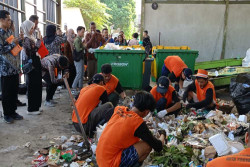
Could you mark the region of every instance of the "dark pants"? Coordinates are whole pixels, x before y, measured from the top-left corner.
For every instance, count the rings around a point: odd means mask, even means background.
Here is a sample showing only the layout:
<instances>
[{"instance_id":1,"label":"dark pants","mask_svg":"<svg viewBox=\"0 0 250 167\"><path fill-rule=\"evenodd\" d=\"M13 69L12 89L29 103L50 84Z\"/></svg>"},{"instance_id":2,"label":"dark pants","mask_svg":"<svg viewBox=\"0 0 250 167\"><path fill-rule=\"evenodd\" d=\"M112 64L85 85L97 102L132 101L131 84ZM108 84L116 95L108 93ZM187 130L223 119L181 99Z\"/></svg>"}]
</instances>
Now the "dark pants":
<instances>
[{"instance_id":1,"label":"dark pants","mask_svg":"<svg viewBox=\"0 0 250 167\"><path fill-rule=\"evenodd\" d=\"M161 76L166 76L167 78L170 73L170 71L165 67L167 66L163 65L162 70Z\"/></svg>"},{"instance_id":2,"label":"dark pants","mask_svg":"<svg viewBox=\"0 0 250 167\"><path fill-rule=\"evenodd\" d=\"M69 75L68 82L71 89L72 87L72 85L74 81L76 74L76 70L74 64L72 66L72 63L69 67Z\"/></svg>"},{"instance_id":3,"label":"dark pants","mask_svg":"<svg viewBox=\"0 0 250 167\"><path fill-rule=\"evenodd\" d=\"M1 80L2 94L2 104L4 116L10 116L16 113L17 105L16 101L18 97L17 98L18 94L19 76L17 73L16 75L6 76L1 76Z\"/></svg>"},{"instance_id":4,"label":"dark pants","mask_svg":"<svg viewBox=\"0 0 250 167\"><path fill-rule=\"evenodd\" d=\"M166 109L167 98L166 100L166 98L162 98L157 102L156 107L157 112L161 112L159 111ZM177 110L167 114L168 115L172 115L173 113L176 117L178 115L181 109L181 108ZM172 107L174 104L173 103L169 105L168 108Z\"/></svg>"},{"instance_id":5,"label":"dark pants","mask_svg":"<svg viewBox=\"0 0 250 167\"><path fill-rule=\"evenodd\" d=\"M97 61L95 60L88 60L87 62L87 66L88 76L90 80L97 72Z\"/></svg>"},{"instance_id":6,"label":"dark pants","mask_svg":"<svg viewBox=\"0 0 250 167\"><path fill-rule=\"evenodd\" d=\"M119 95L116 93L115 92L111 93L108 97L109 101L113 104L114 107L116 107L119 101Z\"/></svg>"},{"instance_id":7,"label":"dark pants","mask_svg":"<svg viewBox=\"0 0 250 167\"><path fill-rule=\"evenodd\" d=\"M46 94L47 92L46 97L46 101L48 101L52 100L56 90L58 86L58 84L54 84L51 82L51 78L50 77L49 72L45 72L47 73L43 76L43 78L46 83Z\"/></svg>"},{"instance_id":8,"label":"dark pants","mask_svg":"<svg viewBox=\"0 0 250 167\"><path fill-rule=\"evenodd\" d=\"M42 97L42 78L41 69L35 69L28 73L27 75L26 84L27 82L28 98L28 111L30 112L35 111L39 111L40 107L41 107Z\"/></svg>"},{"instance_id":9,"label":"dark pants","mask_svg":"<svg viewBox=\"0 0 250 167\"><path fill-rule=\"evenodd\" d=\"M95 130L96 132L96 128L98 125L102 125L109 121L109 120L113 114L114 110L113 105L109 102L106 103L100 106L95 108L90 114L88 117L88 121L84 124L83 125L84 130L87 136L92 137L93 137L94 133ZM73 122L73 124L76 130L81 133L81 131L78 123Z\"/></svg>"}]
</instances>

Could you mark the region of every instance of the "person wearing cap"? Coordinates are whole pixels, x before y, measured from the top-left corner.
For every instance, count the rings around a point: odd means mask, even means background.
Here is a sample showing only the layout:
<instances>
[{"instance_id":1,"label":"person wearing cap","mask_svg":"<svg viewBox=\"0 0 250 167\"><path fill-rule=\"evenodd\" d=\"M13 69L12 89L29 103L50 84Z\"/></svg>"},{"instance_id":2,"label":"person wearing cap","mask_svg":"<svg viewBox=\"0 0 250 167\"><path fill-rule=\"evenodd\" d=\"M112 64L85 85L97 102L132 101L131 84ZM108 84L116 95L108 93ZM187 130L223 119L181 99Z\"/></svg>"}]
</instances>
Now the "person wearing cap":
<instances>
[{"instance_id":1,"label":"person wearing cap","mask_svg":"<svg viewBox=\"0 0 250 167\"><path fill-rule=\"evenodd\" d=\"M196 78L194 82L188 86L183 96L183 100L184 102L188 101L190 103L186 105L186 107L187 109L192 108L200 109L204 108L207 110L212 110L216 108L216 95L214 86L209 80L208 73L207 71L202 69L198 69L198 71L197 75L195 75Z\"/></svg>"},{"instance_id":2,"label":"person wearing cap","mask_svg":"<svg viewBox=\"0 0 250 167\"><path fill-rule=\"evenodd\" d=\"M164 60L164 64L162 68L162 72L161 76L164 76L169 77L169 78L172 83L176 82L178 84L175 84L176 91L179 91L179 89L183 89L183 82L186 80L192 80L192 70L189 68L187 66L182 59L178 56L169 56Z\"/></svg>"},{"instance_id":3,"label":"person wearing cap","mask_svg":"<svg viewBox=\"0 0 250 167\"><path fill-rule=\"evenodd\" d=\"M120 83L118 78L111 74L112 72L112 68L110 64L103 64L101 68L102 75L104 76L105 83L104 88L105 86L108 96L109 100L114 106L118 106L117 105L119 101L119 94L122 99L125 99L126 95Z\"/></svg>"},{"instance_id":4,"label":"person wearing cap","mask_svg":"<svg viewBox=\"0 0 250 167\"><path fill-rule=\"evenodd\" d=\"M153 96L156 101L156 105L157 115L158 117L162 118L166 115L168 115L173 114L178 115L179 111L180 111L181 107L180 99L178 98L177 93L174 88L173 86L169 85L169 80L166 76L162 76L158 79L157 86L153 87L151 91L150 92Z\"/></svg>"},{"instance_id":5,"label":"person wearing cap","mask_svg":"<svg viewBox=\"0 0 250 167\"><path fill-rule=\"evenodd\" d=\"M226 156L219 157L207 163L206 167L249 167L250 165L250 128L248 128L248 132L246 132L245 137L245 142L247 146L246 149L243 150L238 153Z\"/></svg>"},{"instance_id":6,"label":"person wearing cap","mask_svg":"<svg viewBox=\"0 0 250 167\"><path fill-rule=\"evenodd\" d=\"M96 158L98 166L103 167L117 167L140 166L150 153L153 147L155 151L159 152L163 149L164 141L166 137L166 131L159 131L159 139L156 139L152 134L143 119L143 118L147 116L149 112L153 112L155 108L155 101L153 97L150 93L146 92L138 92L135 96L133 106L131 110L124 106L117 106L112 117L107 124L107 125L101 135L97 145L96 154Z\"/></svg>"},{"instance_id":7,"label":"person wearing cap","mask_svg":"<svg viewBox=\"0 0 250 167\"><path fill-rule=\"evenodd\" d=\"M94 135L94 131L96 131L96 127L100 124L104 124L105 123L110 119L114 111L114 110L113 106L111 102L109 102L106 90L103 86L104 84L104 77L100 74L95 74L92 79L91 84L83 88L80 92L79 96L75 104L85 131L87 136L91 137ZM81 132L75 111L73 111L72 118L73 124L75 128L78 132Z\"/></svg>"}]
</instances>

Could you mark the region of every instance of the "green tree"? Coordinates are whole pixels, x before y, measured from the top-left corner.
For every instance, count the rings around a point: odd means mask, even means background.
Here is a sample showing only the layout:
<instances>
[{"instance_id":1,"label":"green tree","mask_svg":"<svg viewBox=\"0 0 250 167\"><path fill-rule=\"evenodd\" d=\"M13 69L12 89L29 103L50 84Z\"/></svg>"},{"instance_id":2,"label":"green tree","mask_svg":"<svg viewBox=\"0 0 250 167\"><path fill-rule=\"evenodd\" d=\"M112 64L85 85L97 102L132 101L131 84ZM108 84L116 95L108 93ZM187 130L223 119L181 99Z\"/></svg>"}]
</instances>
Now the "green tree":
<instances>
[{"instance_id":1,"label":"green tree","mask_svg":"<svg viewBox=\"0 0 250 167\"><path fill-rule=\"evenodd\" d=\"M136 13L135 9L136 5L135 0L102 0L100 1L104 3L112 10L107 10L106 12L111 15L110 20L111 24L109 25L114 25L114 29L120 28L120 29L124 31L125 34L127 39L131 38L132 35L135 31L135 25Z\"/></svg>"},{"instance_id":2,"label":"green tree","mask_svg":"<svg viewBox=\"0 0 250 167\"><path fill-rule=\"evenodd\" d=\"M108 20L112 17L105 11L109 11L110 10L107 6L106 4L100 2L100 0L65 0L64 3L67 7L75 7L80 8L87 30L90 27L86 25L89 25L93 20L97 25L97 29L101 29L111 24Z\"/></svg>"}]
</instances>

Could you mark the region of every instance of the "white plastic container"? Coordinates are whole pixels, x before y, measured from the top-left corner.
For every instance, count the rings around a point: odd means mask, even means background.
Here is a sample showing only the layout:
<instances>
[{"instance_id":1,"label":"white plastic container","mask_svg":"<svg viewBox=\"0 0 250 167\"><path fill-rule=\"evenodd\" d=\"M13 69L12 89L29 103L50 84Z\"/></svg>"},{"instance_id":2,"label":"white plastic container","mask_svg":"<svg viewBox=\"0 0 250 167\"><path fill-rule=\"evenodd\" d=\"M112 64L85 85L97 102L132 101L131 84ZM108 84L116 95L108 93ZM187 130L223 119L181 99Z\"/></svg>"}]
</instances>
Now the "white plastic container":
<instances>
[{"instance_id":1,"label":"white plastic container","mask_svg":"<svg viewBox=\"0 0 250 167\"><path fill-rule=\"evenodd\" d=\"M219 156L227 155L229 152L230 154L231 148L224 136L226 135L223 134L217 134L209 138L209 140L217 152Z\"/></svg>"},{"instance_id":2,"label":"white plastic container","mask_svg":"<svg viewBox=\"0 0 250 167\"><path fill-rule=\"evenodd\" d=\"M240 115L238 119L238 121L242 122L247 123L247 116L245 115Z\"/></svg>"}]
</instances>

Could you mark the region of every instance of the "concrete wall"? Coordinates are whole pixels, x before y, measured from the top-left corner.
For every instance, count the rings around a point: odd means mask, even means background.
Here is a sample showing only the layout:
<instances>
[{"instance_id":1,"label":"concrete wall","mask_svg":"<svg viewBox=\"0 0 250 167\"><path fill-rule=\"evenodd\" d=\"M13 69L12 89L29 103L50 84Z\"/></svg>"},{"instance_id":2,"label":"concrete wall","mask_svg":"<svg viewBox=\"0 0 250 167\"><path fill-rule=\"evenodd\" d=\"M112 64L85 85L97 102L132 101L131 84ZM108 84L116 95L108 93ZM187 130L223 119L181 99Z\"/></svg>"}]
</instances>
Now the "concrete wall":
<instances>
[{"instance_id":1,"label":"concrete wall","mask_svg":"<svg viewBox=\"0 0 250 167\"><path fill-rule=\"evenodd\" d=\"M190 46L194 50L198 50L200 54L197 61L203 61L216 60L220 59L222 47L225 5L221 4L158 4L159 8L156 10L151 9L151 3L145 3L145 13L144 26L149 32L153 45L159 45L159 32L161 32L161 45L170 46ZM228 32L228 41L226 47L226 53L225 58L239 57L244 57L247 50L250 46L250 11L250 5L243 4L245 5L230 5L229 11Z\"/></svg>"}]
</instances>

